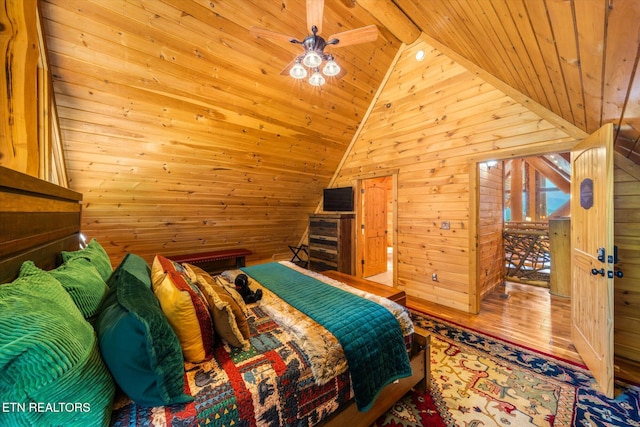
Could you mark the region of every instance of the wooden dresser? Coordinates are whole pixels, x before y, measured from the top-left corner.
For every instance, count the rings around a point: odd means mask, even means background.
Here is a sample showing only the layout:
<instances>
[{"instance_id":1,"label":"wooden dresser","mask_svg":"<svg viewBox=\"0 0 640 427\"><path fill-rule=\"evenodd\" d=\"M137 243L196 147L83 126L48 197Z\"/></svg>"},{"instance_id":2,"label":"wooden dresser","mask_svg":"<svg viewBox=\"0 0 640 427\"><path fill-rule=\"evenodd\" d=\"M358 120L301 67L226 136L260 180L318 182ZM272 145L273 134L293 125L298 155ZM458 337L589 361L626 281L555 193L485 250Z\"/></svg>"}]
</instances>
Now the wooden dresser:
<instances>
[{"instance_id":1,"label":"wooden dresser","mask_svg":"<svg viewBox=\"0 0 640 427\"><path fill-rule=\"evenodd\" d=\"M343 213L335 214L309 214L309 236L308 241L309 269L316 271L335 270L352 275L355 271L354 240L354 219L355 215L351 213L347 214Z\"/></svg>"}]
</instances>

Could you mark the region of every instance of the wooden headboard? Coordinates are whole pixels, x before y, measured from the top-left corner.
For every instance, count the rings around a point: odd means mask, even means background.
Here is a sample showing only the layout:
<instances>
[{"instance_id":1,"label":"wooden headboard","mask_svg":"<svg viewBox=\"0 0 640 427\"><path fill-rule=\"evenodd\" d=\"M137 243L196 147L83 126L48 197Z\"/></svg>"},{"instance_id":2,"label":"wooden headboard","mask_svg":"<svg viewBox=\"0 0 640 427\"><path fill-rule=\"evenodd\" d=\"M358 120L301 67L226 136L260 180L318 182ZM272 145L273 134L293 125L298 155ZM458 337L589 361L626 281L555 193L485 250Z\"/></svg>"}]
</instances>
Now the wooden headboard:
<instances>
[{"instance_id":1,"label":"wooden headboard","mask_svg":"<svg viewBox=\"0 0 640 427\"><path fill-rule=\"evenodd\" d=\"M82 194L4 167L0 167L0 284L11 281L16 277L22 263L26 260L33 260L38 267L45 269L52 269L60 263L60 251L65 250L70 251L79 249Z\"/></svg>"}]
</instances>

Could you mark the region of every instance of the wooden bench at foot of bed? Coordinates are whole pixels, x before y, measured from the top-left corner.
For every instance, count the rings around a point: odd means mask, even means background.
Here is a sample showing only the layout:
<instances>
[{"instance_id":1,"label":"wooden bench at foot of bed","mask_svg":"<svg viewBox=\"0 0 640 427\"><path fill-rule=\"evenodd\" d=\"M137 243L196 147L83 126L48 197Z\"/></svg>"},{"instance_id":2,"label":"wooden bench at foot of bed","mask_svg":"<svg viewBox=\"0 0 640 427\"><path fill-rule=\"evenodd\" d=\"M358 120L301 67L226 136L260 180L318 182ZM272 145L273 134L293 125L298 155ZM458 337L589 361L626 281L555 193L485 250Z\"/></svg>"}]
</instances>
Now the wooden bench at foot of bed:
<instances>
[{"instance_id":1,"label":"wooden bench at foot of bed","mask_svg":"<svg viewBox=\"0 0 640 427\"><path fill-rule=\"evenodd\" d=\"M211 274L215 274L231 268L239 268L245 266L245 257L252 254L252 251L242 248L231 249L198 253L185 254L173 256L168 257L173 261L181 263L187 263L196 265Z\"/></svg>"}]
</instances>

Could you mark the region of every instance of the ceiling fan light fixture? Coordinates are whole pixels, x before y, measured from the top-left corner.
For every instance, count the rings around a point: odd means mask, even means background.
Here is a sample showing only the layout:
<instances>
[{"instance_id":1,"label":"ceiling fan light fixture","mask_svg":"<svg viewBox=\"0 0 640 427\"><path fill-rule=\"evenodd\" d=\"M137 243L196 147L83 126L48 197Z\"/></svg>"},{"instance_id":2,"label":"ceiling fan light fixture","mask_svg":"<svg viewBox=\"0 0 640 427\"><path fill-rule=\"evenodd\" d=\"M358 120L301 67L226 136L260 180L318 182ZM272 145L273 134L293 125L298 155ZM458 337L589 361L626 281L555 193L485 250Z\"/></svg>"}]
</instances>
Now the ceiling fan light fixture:
<instances>
[{"instance_id":1,"label":"ceiling fan light fixture","mask_svg":"<svg viewBox=\"0 0 640 427\"><path fill-rule=\"evenodd\" d=\"M296 62L289 72L290 76L296 79L302 79L306 77L308 73L306 69L298 62Z\"/></svg>"},{"instance_id":2,"label":"ceiling fan light fixture","mask_svg":"<svg viewBox=\"0 0 640 427\"><path fill-rule=\"evenodd\" d=\"M339 74L341 70L340 66L336 63L332 56L331 56L325 65L322 70L323 74L330 77L335 76Z\"/></svg>"},{"instance_id":3,"label":"ceiling fan light fixture","mask_svg":"<svg viewBox=\"0 0 640 427\"><path fill-rule=\"evenodd\" d=\"M309 84L310 84L314 86L320 86L324 85L326 81L322 75L319 71L316 67L313 73L309 79Z\"/></svg>"},{"instance_id":4,"label":"ceiling fan light fixture","mask_svg":"<svg viewBox=\"0 0 640 427\"><path fill-rule=\"evenodd\" d=\"M325 53L325 48L329 46L333 49L374 41L378 38L378 27L374 24L333 34L326 39L322 35L321 25L323 21L324 0L306 0L307 16L306 22L312 33L301 39L263 28L251 27L249 31L257 37L287 42L300 45L303 51L279 74L284 75L288 74L294 79L304 79L311 74L307 82L314 86L323 86L326 82L325 77L343 76L344 72L334 59L331 53ZM348 3L356 3L352 0Z\"/></svg>"},{"instance_id":5,"label":"ceiling fan light fixture","mask_svg":"<svg viewBox=\"0 0 640 427\"><path fill-rule=\"evenodd\" d=\"M310 51L307 51L302 61L304 65L310 68L315 68L319 66L322 62L322 57L316 52L312 50L308 50Z\"/></svg>"}]
</instances>

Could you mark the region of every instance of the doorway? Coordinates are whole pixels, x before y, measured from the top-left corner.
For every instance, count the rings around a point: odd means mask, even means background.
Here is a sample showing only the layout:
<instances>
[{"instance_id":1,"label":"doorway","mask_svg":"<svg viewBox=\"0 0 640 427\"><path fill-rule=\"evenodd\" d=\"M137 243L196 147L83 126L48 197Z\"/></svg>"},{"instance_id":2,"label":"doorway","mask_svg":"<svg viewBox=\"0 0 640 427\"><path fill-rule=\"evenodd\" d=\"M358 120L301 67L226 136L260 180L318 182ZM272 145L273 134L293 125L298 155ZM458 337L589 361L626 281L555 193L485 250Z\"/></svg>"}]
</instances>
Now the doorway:
<instances>
[{"instance_id":1,"label":"doorway","mask_svg":"<svg viewBox=\"0 0 640 427\"><path fill-rule=\"evenodd\" d=\"M395 206L395 187L396 179L394 174L360 179L357 185L359 197L358 201L357 220L360 225L357 229L357 264L358 276L384 285L393 286L396 282L397 273L396 269L397 255L395 251L395 219L397 214Z\"/></svg>"},{"instance_id":2,"label":"doorway","mask_svg":"<svg viewBox=\"0 0 640 427\"><path fill-rule=\"evenodd\" d=\"M613 125L608 124L571 147L571 168L572 179L570 203L571 219L571 258L568 262L571 266L571 340L607 396L612 395L613 389L613 281L615 273L612 267L615 259L613 241ZM478 314L480 310L480 290L478 286L481 269L479 253L478 236L481 227L479 214L480 204L480 181L479 164L486 161L486 157L482 159L474 159L469 169L469 180L473 188L470 192L470 232L469 247L470 259L469 282L469 312ZM606 263L611 268L608 273L601 265ZM513 152L511 158L518 158ZM530 151L527 155L536 155ZM548 151L541 150L541 155Z\"/></svg>"},{"instance_id":3,"label":"doorway","mask_svg":"<svg viewBox=\"0 0 640 427\"><path fill-rule=\"evenodd\" d=\"M551 273L570 272L563 264L568 264L568 259L562 258L563 252L554 249L568 246L570 237L565 226L570 212L571 170L569 153L553 153L499 161L484 162L477 165L479 197L478 210L478 289L481 305L483 297L508 281L550 289L555 295L570 296L562 292L570 282L570 277ZM552 254L559 260L560 264L551 259ZM495 257L500 252L504 257Z\"/></svg>"}]
</instances>

